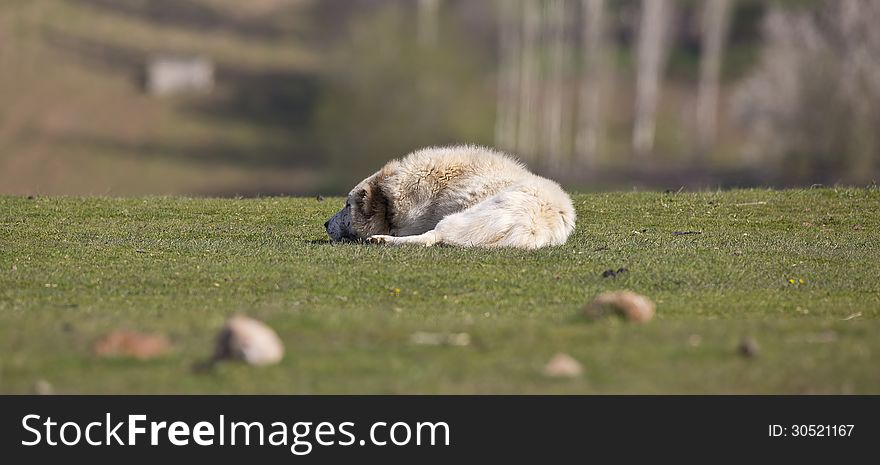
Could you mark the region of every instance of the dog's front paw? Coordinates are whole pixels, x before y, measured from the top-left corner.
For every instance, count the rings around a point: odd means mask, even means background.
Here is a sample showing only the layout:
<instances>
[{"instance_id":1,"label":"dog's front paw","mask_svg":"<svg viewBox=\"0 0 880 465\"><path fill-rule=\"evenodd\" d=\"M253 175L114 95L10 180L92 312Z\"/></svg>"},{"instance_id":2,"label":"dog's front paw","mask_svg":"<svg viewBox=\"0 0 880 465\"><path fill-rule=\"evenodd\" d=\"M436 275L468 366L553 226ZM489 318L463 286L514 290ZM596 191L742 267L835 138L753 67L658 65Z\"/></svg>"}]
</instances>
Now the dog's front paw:
<instances>
[{"instance_id":1,"label":"dog's front paw","mask_svg":"<svg viewBox=\"0 0 880 465\"><path fill-rule=\"evenodd\" d=\"M385 235L373 235L367 239L367 243L371 244L382 245L389 244L391 236Z\"/></svg>"}]
</instances>

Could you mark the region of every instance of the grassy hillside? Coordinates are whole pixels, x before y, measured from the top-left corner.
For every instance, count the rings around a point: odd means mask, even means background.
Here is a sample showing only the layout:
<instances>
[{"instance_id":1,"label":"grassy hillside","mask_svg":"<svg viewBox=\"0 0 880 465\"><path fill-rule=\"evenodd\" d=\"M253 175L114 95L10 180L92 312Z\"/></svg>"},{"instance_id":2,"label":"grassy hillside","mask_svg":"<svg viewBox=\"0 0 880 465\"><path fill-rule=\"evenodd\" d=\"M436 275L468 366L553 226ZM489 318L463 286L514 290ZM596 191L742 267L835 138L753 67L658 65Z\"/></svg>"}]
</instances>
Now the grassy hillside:
<instances>
[{"instance_id":1,"label":"grassy hillside","mask_svg":"<svg viewBox=\"0 0 880 465\"><path fill-rule=\"evenodd\" d=\"M5 0L0 3L0 147L0 193L127 195L166 193L232 195L260 187L262 192L312 192L320 181L311 173L310 144L301 120L313 95L315 59L305 43L309 22L304 10L312 3L306 0L47 0ZM195 54L210 57L216 65L217 88L211 94L169 98L152 97L143 90L142 77L148 58L158 53Z\"/></svg>"},{"instance_id":2,"label":"grassy hillside","mask_svg":"<svg viewBox=\"0 0 880 465\"><path fill-rule=\"evenodd\" d=\"M575 196L579 217L577 230L566 246L535 251L398 248L328 244L320 224L341 204L340 199L280 198L233 200L0 197L0 393L30 393L36 380L45 379L62 393L265 393L880 393L880 279L880 189L683 193L615 193ZM191 366L211 354L214 335L226 316L239 311L264 320L277 330L288 348L282 365L261 369L226 363L210 373L193 373ZM648 295L658 303L658 318L640 327L614 320L587 322L577 316L582 305L599 291L626 288ZM172 354L150 361L98 358L91 354L92 341L116 327L163 332L173 340ZM541 375L541 366L557 351L568 352L584 365L583 376L568 380L548 379ZM463 347L418 345L411 338L416 332L467 333L471 343ZM744 359L735 350L743 337L753 337L761 347L757 358ZM629 269L617 278L602 278L603 269ZM702 234L675 235L684 230Z\"/></svg>"},{"instance_id":3,"label":"grassy hillside","mask_svg":"<svg viewBox=\"0 0 880 465\"><path fill-rule=\"evenodd\" d=\"M494 2L446 1L438 47L419 45L414 2L325 0L7 0L0 4L0 194L135 196L139 195L244 196L279 194L339 193L389 159L424 146L469 143L494 144L498 51ZM614 83L604 94L608 138L601 146L599 164L591 170L569 169L553 174L545 164L523 153L531 166L577 189L611 189L623 186L745 186L779 182L769 164L754 173L739 170L743 135L728 118L728 85L721 100L719 148L705 166L692 166L694 95L698 65L696 47L675 47L658 104L657 155L632 167L631 144L634 74L629 38L615 53ZM216 63L216 88L208 94L160 98L145 93L142 75L150 58L159 54L201 55ZM745 73L758 54L756 25L762 8L741 5L747 15L733 24L727 85ZM565 101L575 105L579 54L572 50ZM631 18L637 2L621 2L612 17ZM577 113L573 107L566 110L567 132L573 132ZM539 53L538 62L549 65L547 53Z\"/></svg>"}]
</instances>

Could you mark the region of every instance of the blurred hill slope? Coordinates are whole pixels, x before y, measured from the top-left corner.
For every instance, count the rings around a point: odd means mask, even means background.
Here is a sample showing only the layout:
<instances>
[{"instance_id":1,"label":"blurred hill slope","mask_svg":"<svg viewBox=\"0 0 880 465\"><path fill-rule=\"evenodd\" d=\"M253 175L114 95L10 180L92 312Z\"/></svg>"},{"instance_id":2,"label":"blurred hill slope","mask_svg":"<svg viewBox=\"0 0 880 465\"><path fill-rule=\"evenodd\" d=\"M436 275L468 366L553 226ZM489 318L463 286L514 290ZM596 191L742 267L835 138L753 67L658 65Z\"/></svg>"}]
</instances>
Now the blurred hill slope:
<instances>
[{"instance_id":1,"label":"blurred hill slope","mask_svg":"<svg viewBox=\"0 0 880 465\"><path fill-rule=\"evenodd\" d=\"M311 2L300 0L152 0L8 0L0 3L0 134L0 193L66 193L128 195L147 193L245 194L249 182L262 192L303 192L313 190L317 181L308 168L314 164L304 125L306 116L315 94L314 60L304 43L308 25L304 12ZM142 76L147 58L158 53L204 55L215 61L218 87L208 95L154 98L143 91Z\"/></svg>"}]
</instances>

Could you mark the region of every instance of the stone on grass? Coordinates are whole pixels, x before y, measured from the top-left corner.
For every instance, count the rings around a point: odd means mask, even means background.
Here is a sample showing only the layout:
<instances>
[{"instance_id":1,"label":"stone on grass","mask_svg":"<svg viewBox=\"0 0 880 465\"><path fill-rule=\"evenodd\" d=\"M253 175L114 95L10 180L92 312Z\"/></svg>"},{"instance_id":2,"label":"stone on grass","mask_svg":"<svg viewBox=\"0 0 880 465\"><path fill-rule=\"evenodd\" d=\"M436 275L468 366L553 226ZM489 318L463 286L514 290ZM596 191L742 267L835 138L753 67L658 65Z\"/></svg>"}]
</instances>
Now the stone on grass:
<instances>
[{"instance_id":1,"label":"stone on grass","mask_svg":"<svg viewBox=\"0 0 880 465\"><path fill-rule=\"evenodd\" d=\"M548 377L559 378L572 378L580 376L583 370L581 365L576 359L565 353L560 352L554 355L543 368L544 375Z\"/></svg>"},{"instance_id":2,"label":"stone on grass","mask_svg":"<svg viewBox=\"0 0 880 465\"><path fill-rule=\"evenodd\" d=\"M35 395L54 395L54 388L51 383L50 383L44 379L40 379L35 382L33 389Z\"/></svg>"},{"instance_id":3,"label":"stone on grass","mask_svg":"<svg viewBox=\"0 0 880 465\"><path fill-rule=\"evenodd\" d=\"M446 346L456 346L461 347L469 345L471 341L469 333L442 333L424 332L418 331L410 335L410 343L417 345Z\"/></svg>"},{"instance_id":4,"label":"stone on grass","mask_svg":"<svg viewBox=\"0 0 880 465\"><path fill-rule=\"evenodd\" d=\"M166 354L170 349L170 343L166 335L155 333L145 333L129 330L114 330L97 340L93 347L94 353L100 357L128 357L140 360L149 360Z\"/></svg>"},{"instance_id":5,"label":"stone on grass","mask_svg":"<svg viewBox=\"0 0 880 465\"><path fill-rule=\"evenodd\" d=\"M584 314L593 319L606 317L612 315L618 315L631 322L642 323L650 321L655 316L655 304L647 297L628 291L617 291L613 292L606 292L599 295L584 308Z\"/></svg>"},{"instance_id":6,"label":"stone on grass","mask_svg":"<svg viewBox=\"0 0 880 465\"><path fill-rule=\"evenodd\" d=\"M738 348L738 352L742 357L749 358L754 358L758 356L760 351L760 348L756 340L750 337L746 337L742 339Z\"/></svg>"},{"instance_id":7,"label":"stone on grass","mask_svg":"<svg viewBox=\"0 0 880 465\"><path fill-rule=\"evenodd\" d=\"M245 316L236 315L229 318L219 334L217 340L217 344L213 360L239 360L251 365L260 366L275 364L282 360L284 352L283 343L273 329L261 322Z\"/></svg>"}]
</instances>

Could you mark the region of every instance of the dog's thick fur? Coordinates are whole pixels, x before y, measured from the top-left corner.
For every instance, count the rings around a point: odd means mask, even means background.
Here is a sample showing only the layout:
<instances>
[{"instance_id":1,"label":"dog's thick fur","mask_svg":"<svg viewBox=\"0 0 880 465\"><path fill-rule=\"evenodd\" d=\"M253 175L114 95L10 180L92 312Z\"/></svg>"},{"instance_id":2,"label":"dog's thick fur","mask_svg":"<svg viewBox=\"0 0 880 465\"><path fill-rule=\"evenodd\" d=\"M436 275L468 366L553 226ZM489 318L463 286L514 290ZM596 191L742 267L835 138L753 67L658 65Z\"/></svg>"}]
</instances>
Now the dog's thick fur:
<instances>
[{"instance_id":1,"label":"dog's thick fur","mask_svg":"<svg viewBox=\"0 0 880 465\"><path fill-rule=\"evenodd\" d=\"M391 161L376 173L359 183L348 195L345 207L324 224L332 240L367 240L372 243L433 245L441 243L457 246L535 248L565 243L575 226L575 212L570 198L557 183L529 172L522 164L507 155L492 149L474 146L457 146L442 148L428 148L414 152L399 160Z\"/></svg>"}]
</instances>

